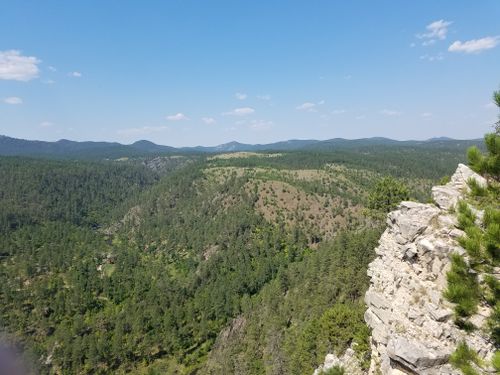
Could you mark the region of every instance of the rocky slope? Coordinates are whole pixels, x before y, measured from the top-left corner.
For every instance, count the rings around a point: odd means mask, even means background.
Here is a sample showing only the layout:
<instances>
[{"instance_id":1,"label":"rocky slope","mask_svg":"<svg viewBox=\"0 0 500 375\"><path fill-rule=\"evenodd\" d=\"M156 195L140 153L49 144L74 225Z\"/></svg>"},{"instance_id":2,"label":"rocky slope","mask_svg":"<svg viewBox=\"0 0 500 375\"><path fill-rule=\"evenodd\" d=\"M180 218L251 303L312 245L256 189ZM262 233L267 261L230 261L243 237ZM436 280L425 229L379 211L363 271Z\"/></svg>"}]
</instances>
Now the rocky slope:
<instances>
[{"instance_id":1,"label":"rocky slope","mask_svg":"<svg viewBox=\"0 0 500 375\"><path fill-rule=\"evenodd\" d=\"M470 321L479 328L468 334L453 323L453 305L444 299L442 294L447 285L446 274L450 267L450 255L455 252L465 255L465 251L455 240L464 233L456 227L456 218L452 209L468 188L466 181L473 177L480 185L486 185L486 180L461 163L448 184L434 187L432 191L435 204L426 204L411 202L402 202L397 210L388 214L386 230L381 237L376 251L377 257L369 266L368 273L372 281L365 297L367 308L364 319L372 329L372 360L368 374L420 374L424 375L439 374L461 374L448 363L450 356L461 341L465 341L469 347L474 349L482 359L490 360L495 349L481 329L490 313L486 307L480 306L477 314ZM352 361L328 355L324 365L317 370L318 374L336 365L350 366L346 373L360 373L357 368L352 372L353 366ZM486 368L482 373L495 373Z\"/></svg>"},{"instance_id":2,"label":"rocky slope","mask_svg":"<svg viewBox=\"0 0 500 375\"><path fill-rule=\"evenodd\" d=\"M483 358L489 359L493 353L493 348L487 337L478 329L468 334L453 323L453 306L443 298L442 294L446 287L446 274L450 266L450 255L455 252L466 254L455 240L464 233L456 228L456 218L450 210L465 193L468 179L473 177L481 185L487 184L485 180L464 165L460 164L448 185L433 187L433 197L437 205L408 202L402 202L398 209L390 213L387 220L388 227L382 236L376 252L378 256L369 266L368 274L371 278L371 285L364 298L368 307L365 316L366 323L372 328L372 362L370 373L375 373L379 370L384 374L460 374L448 364L449 357L459 343L463 340ZM470 319L477 328L482 326L490 312L484 308L480 308L479 313Z\"/></svg>"}]
</instances>

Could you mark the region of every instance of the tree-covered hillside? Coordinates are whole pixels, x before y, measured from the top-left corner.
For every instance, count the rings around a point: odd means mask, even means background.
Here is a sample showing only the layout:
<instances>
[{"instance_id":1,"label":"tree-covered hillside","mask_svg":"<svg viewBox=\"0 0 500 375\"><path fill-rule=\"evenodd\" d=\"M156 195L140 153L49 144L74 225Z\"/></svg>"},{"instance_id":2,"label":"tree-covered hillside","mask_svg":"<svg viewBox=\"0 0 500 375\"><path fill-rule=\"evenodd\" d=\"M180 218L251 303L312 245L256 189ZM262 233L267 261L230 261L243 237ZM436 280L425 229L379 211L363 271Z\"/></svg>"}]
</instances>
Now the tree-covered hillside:
<instances>
[{"instance_id":1,"label":"tree-covered hillside","mask_svg":"<svg viewBox=\"0 0 500 375\"><path fill-rule=\"evenodd\" d=\"M367 358L367 330L362 318L365 309L361 299L367 287L366 269L383 226L380 215L367 207L376 185L386 174L395 177L413 199L427 199L429 187L444 175L451 173L462 156L448 149L374 148L364 150L231 154L204 157L134 158L103 162L61 161L0 157L0 325L12 341L21 344L32 357L40 373L65 374L115 373L174 374L252 374L311 373L328 351L341 351L355 341L359 358Z\"/></svg>"}]
</instances>

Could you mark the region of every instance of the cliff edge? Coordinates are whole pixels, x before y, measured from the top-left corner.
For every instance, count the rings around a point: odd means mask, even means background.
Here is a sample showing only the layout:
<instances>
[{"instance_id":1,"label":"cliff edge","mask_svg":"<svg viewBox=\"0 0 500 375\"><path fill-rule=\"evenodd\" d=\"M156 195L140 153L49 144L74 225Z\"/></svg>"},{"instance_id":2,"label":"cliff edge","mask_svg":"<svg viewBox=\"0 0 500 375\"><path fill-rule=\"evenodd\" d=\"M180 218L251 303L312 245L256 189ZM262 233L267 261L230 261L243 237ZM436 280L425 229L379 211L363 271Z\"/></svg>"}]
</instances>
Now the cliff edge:
<instances>
[{"instance_id":1,"label":"cliff edge","mask_svg":"<svg viewBox=\"0 0 500 375\"><path fill-rule=\"evenodd\" d=\"M372 329L372 358L369 374L461 374L449 364L449 358L460 342L464 341L484 359L489 360L495 351L487 335L481 331L490 312L485 306L480 306L477 313L470 320L478 328L469 333L457 327L453 320L453 305L442 297L447 285L446 274L450 267L450 255L455 252L465 256L465 250L459 246L457 239L464 234L456 225L456 217L452 210L456 204L467 192L467 180L473 178L481 185L487 185L483 178L461 163L448 184L434 187L432 191L435 204L426 204L411 202L402 202L396 210L387 215L387 228L381 237L376 251L377 257L369 266L368 273L371 279L370 286L365 296L366 307L365 320Z\"/></svg>"}]
</instances>

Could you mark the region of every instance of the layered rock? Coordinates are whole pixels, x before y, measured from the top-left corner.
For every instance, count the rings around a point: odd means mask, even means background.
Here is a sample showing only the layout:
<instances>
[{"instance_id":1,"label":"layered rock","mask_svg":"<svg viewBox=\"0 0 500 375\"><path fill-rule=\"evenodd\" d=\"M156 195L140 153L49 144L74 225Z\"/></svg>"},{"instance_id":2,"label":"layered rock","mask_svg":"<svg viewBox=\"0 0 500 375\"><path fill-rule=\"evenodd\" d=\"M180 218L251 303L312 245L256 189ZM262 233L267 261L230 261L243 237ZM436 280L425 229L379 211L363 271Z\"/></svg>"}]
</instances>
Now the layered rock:
<instances>
[{"instance_id":1,"label":"layered rock","mask_svg":"<svg viewBox=\"0 0 500 375\"><path fill-rule=\"evenodd\" d=\"M369 265L368 274L371 279L371 285L364 298L368 308L365 314L365 320L372 329L372 362L369 374L397 374L460 374L447 363L451 354L456 348L459 342L464 341L483 358L488 359L493 355L493 348L486 335L479 329L467 334L453 323L453 306L441 297L446 285L446 273L450 266L450 255L455 252L466 253L455 240L464 233L456 228L456 218L450 211L464 194L467 188L467 180L472 177L481 185L485 185L486 181L464 165L460 164L448 185L433 187L433 197L437 205L411 202L402 202L396 211L391 212L387 219L387 228L381 237L379 245L376 249L377 258ZM486 308L479 308L480 313L470 319L477 325L481 327L489 313Z\"/></svg>"}]
</instances>

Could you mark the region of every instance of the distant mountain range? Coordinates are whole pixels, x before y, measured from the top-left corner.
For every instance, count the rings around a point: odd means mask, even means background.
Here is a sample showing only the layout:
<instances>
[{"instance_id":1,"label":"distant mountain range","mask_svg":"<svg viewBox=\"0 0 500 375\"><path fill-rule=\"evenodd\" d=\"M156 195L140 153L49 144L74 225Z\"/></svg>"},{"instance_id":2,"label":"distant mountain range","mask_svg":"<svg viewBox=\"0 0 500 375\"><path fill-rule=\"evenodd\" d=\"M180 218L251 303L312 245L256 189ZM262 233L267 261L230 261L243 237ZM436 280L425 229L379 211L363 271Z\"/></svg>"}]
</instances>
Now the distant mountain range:
<instances>
[{"instance_id":1,"label":"distant mountain range","mask_svg":"<svg viewBox=\"0 0 500 375\"><path fill-rule=\"evenodd\" d=\"M113 158L178 153L212 153L250 151L281 151L310 150L325 151L339 149L352 149L384 146L391 147L419 147L442 148L464 148L474 145L483 145L483 139L463 140L457 140L445 137L433 138L423 141L399 141L381 137L357 139L352 140L341 138L337 138L326 140L290 140L266 144L244 144L235 141L211 147L203 146L177 148L169 146L159 145L147 140L140 140L130 145L126 145L115 142L94 142L90 141L78 142L63 139L55 142L39 141L19 139L0 135L0 155L7 156L40 156L60 158Z\"/></svg>"}]
</instances>

